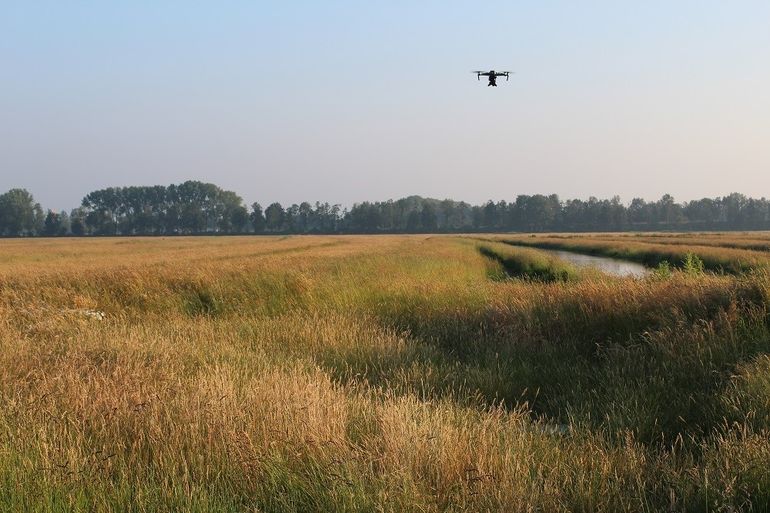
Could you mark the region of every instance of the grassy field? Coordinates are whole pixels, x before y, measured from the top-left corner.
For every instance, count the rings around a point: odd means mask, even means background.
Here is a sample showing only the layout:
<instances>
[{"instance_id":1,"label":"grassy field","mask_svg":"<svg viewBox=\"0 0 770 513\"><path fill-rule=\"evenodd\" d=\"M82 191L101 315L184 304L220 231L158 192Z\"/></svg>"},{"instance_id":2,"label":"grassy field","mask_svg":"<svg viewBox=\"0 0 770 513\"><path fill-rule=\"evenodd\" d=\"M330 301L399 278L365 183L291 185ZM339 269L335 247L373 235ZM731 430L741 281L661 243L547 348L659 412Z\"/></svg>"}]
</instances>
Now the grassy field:
<instances>
[{"instance_id":1,"label":"grassy field","mask_svg":"<svg viewBox=\"0 0 770 513\"><path fill-rule=\"evenodd\" d=\"M770 511L770 255L760 249L768 234L649 236L533 237L498 236L495 240L442 236L338 236L0 240L0 511L300 511ZM501 241L581 250L627 257L654 265L668 259L674 270L640 279L613 277L573 267L537 249L518 247ZM675 269L689 253L703 260L707 272Z\"/></svg>"}]
</instances>

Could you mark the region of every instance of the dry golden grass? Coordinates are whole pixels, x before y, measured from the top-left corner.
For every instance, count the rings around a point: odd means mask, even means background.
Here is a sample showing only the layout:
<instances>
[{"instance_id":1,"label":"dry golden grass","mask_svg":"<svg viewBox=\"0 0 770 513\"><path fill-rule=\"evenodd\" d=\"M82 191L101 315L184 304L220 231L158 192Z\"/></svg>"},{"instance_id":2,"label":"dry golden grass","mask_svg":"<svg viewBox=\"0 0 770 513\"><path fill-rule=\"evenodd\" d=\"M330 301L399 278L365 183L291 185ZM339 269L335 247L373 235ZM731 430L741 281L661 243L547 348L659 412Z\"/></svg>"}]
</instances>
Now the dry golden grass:
<instances>
[{"instance_id":1,"label":"dry golden grass","mask_svg":"<svg viewBox=\"0 0 770 513\"><path fill-rule=\"evenodd\" d=\"M763 373L767 366L770 279L761 273L748 277L702 275L620 279L590 273L568 282L500 280L500 264L481 255L474 240L439 236L111 239L2 241L0 260L0 511L617 511L706 510L770 506L768 419L757 412L770 396Z\"/></svg>"}]
</instances>

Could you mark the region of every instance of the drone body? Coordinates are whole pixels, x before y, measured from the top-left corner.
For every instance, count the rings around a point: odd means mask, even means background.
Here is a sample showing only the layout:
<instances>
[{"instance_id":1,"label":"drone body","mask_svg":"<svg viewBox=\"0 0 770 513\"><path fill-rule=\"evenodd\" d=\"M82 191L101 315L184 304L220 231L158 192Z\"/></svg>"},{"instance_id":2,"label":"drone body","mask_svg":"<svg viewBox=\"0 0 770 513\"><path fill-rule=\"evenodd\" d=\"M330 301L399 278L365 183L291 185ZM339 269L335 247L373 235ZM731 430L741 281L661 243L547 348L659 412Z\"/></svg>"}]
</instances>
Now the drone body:
<instances>
[{"instance_id":1,"label":"drone body","mask_svg":"<svg viewBox=\"0 0 770 513\"><path fill-rule=\"evenodd\" d=\"M509 76L512 72L508 71L496 72L495 70L491 70L487 72L481 71L473 71L477 74L477 78L479 81L481 76L485 76L488 77L488 87L490 86L497 87L497 77L505 76L508 82Z\"/></svg>"}]
</instances>

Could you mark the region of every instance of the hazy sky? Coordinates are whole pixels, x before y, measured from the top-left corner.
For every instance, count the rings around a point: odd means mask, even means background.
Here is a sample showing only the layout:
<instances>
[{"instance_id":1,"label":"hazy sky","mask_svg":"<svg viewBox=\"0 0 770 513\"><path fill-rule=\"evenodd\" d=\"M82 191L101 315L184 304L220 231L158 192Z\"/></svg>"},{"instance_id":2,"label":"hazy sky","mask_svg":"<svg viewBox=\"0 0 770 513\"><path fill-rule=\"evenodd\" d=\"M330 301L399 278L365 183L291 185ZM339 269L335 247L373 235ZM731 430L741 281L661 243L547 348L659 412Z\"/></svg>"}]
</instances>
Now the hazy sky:
<instances>
[{"instance_id":1,"label":"hazy sky","mask_svg":"<svg viewBox=\"0 0 770 513\"><path fill-rule=\"evenodd\" d=\"M27 187L46 208L72 208L90 190L109 186L163 184L198 178L238 192L249 202L320 200L344 204L416 194L477 202L513 198L518 194L557 193L563 197L611 196L656 198L668 191L679 201L737 191L757 197L770 195L770 4L767 0L544 1L248 1L142 0L88 1L0 0L0 190ZM514 69L518 74L491 89L470 73L471 69Z\"/></svg>"}]
</instances>

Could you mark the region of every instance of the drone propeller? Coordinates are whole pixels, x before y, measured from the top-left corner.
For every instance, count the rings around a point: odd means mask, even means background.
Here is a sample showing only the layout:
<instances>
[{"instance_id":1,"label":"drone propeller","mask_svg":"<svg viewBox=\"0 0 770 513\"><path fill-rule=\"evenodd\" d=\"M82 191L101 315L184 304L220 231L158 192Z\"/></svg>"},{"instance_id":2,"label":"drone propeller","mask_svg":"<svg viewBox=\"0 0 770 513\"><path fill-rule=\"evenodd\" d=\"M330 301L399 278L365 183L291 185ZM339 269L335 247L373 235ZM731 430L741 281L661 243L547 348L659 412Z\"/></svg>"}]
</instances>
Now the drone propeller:
<instances>
[{"instance_id":1,"label":"drone propeller","mask_svg":"<svg viewBox=\"0 0 770 513\"><path fill-rule=\"evenodd\" d=\"M505 76L508 82L510 74L516 74L512 71L479 71L475 70L470 72L477 74L477 78L479 81L481 76Z\"/></svg>"}]
</instances>

